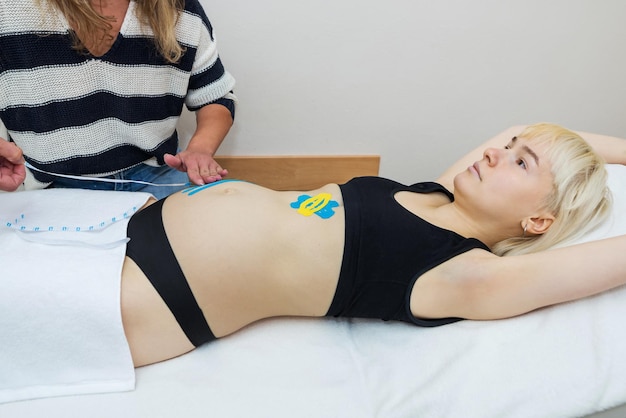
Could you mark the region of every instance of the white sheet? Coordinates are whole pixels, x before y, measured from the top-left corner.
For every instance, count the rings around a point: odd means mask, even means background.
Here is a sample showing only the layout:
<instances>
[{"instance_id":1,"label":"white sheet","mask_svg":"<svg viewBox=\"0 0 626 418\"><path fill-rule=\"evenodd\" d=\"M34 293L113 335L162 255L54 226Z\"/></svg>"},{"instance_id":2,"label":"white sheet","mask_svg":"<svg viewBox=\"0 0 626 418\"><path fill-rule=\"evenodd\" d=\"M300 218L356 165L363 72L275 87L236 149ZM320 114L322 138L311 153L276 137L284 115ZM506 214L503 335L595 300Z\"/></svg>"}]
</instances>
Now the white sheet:
<instances>
[{"instance_id":1,"label":"white sheet","mask_svg":"<svg viewBox=\"0 0 626 418\"><path fill-rule=\"evenodd\" d=\"M464 321L434 329L419 328L408 324L363 320L276 319L261 322L231 336L204 346L189 354L167 362L137 369L137 390L127 393L57 398L1 405L0 417L66 417L69 410L75 416L106 417L240 417L443 418L542 418L576 417L626 402L626 328L623 324L626 313L626 286L598 296L541 310L518 318L487 322ZM617 191L614 218L600 231L593 235L626 233L626 167L611 166L611 187Z\"/></svg>"},{"instance_id":2,"label":"white sheet","mask_svg":"<svg viewBox=\"0 0 626 418\"><path fill-rule=\"evenodd\" d=\"M0 326L2 342L0 346L0 403L32 398L73 394L130 390L134 389L134 369L122 325L120 307L120 274L125 254L126 228L129 218L152 196L145 193L99 192L80 190L55 189L49 190L0 194L0 248L9 250L0 251Z\"/></svg>"}]
</instances>

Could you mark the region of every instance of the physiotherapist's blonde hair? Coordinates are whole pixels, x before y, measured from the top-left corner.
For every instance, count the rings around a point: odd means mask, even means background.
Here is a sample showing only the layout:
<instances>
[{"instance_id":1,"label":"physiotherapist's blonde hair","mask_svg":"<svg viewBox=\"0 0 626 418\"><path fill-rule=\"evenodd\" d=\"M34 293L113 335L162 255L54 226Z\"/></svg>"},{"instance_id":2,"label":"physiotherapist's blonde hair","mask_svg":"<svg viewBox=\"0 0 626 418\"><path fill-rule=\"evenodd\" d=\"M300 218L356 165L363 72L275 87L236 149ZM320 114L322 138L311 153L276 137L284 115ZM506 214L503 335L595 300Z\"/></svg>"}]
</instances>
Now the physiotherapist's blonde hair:
<instances>
[{"instance_id":1,"label":"physiotherapist's blonde hair","mask_svg":"<svg viewBox=\"0 0 626 418\"><path fill-rule=\"evenodd\" d=\"M611 196L607 183L608 175L606 171L603 158L597 154L585 140L576 133L557 125L546 123L530 125L519 134L517 138L524 138L532 144L541 144L546 150L546 155L550 162L553 179L553 188L543 203L543 208L555 216L554 222L544 234L536 236L525 236L513 237L502 241L493 246L492 251L499 255L514 255L541 251L574 239L597 227L608 215L611 204Z\"/></svg>"},{"instance_id":2,"label":"physiotherapist's blonde hair","mask_svg":"<svg viewBox=\"0 0 626 418\"><path fill-rule=\"evenodd\" d=\"M173 63L178 62L184 53L184 49L177 41L175 34L175 28L179 17L184 8L184 0L135 0L136 6L136 14L141 23L150 27L154 35L155 46L160 55L167 61ZM42 3L47 3L60 11L71 25L77 34L74 38L74 48L81 51L86 51L85 43L81 39L89 43L97 45L106 40L111 40L110 35L107 34L111 27L109 19L98 14L91 5L90 0L38 0Z\"/></svg>"}]
</instances>

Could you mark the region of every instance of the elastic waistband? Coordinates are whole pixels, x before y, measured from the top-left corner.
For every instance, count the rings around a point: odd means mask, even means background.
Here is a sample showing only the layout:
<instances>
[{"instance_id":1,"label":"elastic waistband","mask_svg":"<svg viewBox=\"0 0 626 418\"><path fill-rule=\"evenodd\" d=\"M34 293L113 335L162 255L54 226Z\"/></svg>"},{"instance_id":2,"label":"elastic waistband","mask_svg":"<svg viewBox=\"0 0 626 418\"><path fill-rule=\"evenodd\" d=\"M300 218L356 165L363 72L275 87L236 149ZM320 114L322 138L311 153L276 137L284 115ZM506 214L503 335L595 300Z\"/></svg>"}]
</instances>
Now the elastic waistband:
<instances>
[{"instance_id":1,"label":"elastic waistband","mask_svg":"<svg viewBox=\"0 0 626 418\"><path fill-rule=\"evenodd\" d=\"M357 192L353 186L348 183L339 185L342 194L345 217L344 250L337 287L333 299L326 316L340 316L346 309L346 304L350 299L356 276L358 267L358 244L360 240L361 233L360 228L360 213L358 209L358 197Z\"/></svg>"}]
</instances>

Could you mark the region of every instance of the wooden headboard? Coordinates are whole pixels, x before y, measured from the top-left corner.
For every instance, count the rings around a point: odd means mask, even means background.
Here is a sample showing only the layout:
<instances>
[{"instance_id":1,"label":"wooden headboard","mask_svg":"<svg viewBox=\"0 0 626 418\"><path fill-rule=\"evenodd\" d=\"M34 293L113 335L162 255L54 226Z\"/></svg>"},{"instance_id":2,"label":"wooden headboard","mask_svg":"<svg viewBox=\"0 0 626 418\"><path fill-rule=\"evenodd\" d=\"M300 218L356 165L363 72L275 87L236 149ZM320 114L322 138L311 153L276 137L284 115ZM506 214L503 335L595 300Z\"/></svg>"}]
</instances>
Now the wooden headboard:
<instances>
[{"instance_id":1,"label":"wooden headboard","mask_svg":"<svg viewBox=\"0 0 626 418\"><path fill-rule=\"evenodd\" d=\"M311 190L329 183L343 183L354 177L361 176L378 175L379 169L380 157L376 155L320 156L310 156L291 155L287 156L219 156L215 158L223 168L227 169L229 173L228 178L245 180L276 190Z\"/></svg>"}]
</instances>

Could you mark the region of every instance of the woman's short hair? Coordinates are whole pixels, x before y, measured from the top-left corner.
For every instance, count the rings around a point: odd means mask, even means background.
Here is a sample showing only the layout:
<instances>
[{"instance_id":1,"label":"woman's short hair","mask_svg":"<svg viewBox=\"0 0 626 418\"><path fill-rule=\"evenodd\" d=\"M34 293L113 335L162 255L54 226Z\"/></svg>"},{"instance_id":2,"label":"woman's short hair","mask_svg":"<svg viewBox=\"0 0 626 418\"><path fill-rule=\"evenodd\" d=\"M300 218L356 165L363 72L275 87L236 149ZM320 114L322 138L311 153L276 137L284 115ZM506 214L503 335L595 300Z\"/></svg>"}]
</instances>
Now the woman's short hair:
<instances>
[{"instance_id":1,"label":"woman's short hair","mask_svg":"<svg viewBox=\"0 0 626 418\"><path fill-rule=\"evenodd\" d=\"M543 235L513 237L504 240L493 246L492 251L500 255L513 255L541 251L576 238L598 226L608 215L611 204L611 195L607 185L608 176L603 160L581 136L558 125L547 123L540 123L526 127L518 136L536 144L540 144L545 147L547 156L550 162L553 179L553 188L544 201L544 208L555 216L555 221Z\"/></svg>"}]
</instances>

